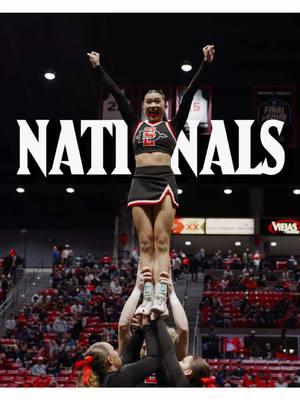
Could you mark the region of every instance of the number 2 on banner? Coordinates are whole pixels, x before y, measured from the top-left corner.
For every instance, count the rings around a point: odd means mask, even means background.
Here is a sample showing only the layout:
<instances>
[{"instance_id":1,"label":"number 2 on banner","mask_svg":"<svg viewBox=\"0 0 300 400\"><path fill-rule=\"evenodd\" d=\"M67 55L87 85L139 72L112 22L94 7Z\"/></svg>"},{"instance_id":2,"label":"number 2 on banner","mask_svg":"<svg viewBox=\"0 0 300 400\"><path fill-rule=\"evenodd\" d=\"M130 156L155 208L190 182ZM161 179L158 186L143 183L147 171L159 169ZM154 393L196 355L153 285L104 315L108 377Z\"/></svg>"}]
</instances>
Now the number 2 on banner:
<instances>
[{"instance_id":1,"label":"number 2 on banner","mask_svg":"<svg viewBox=\"0 0 300 400\"><path fill-rule=\"evenodd\" d=\"M108 104L107 110L110 111L119 111L119 107L118 109L117 104L115 101L109 101Z\"/></svg>"}]
</instances>

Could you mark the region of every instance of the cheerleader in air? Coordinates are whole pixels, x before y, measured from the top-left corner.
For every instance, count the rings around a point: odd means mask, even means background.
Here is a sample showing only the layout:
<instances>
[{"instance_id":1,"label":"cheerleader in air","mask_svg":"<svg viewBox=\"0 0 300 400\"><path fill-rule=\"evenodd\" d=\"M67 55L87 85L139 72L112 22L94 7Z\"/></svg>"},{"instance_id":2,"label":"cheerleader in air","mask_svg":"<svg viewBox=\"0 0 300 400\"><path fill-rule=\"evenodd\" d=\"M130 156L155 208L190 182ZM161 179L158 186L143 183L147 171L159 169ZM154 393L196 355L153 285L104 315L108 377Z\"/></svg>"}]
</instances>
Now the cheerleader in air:
<instances>
[{"instance_id":1,"label":"cheerleader in air","mask_svg":"<svg viewBox=\"0 0 300 400\"><path fill-rule=\"evenodd\" d=\"M132 138L136 167L129 192L128 205L132 210L133 221L137 232L140 249L140 268L149 267L152 272L154 283L148 282L144 285L143 301L136 311L137 315L148 315L152 312L166 315L168 311L166 306L167 284L159 284L159 277L161 272L170 272L169 241L176 209L178 205L178 191L176 181L171 168L171 159L176 143L177 138L186 123L192 101L201 80L201 75L207 64L213 61L215 51L213 45L208 45L203 48L204 59L193 79L183 95L177 114L170 121L166 121L164 117L167 106L165 94L160 90L152 89L147 92L144 98L143 107L146 120L141 122L131 109L124 95L114 81L110 78L101 65L99 53L93 52L87 54L94 69L100 86L107 88L114 97L118 105L122 117L127 124Z\"/></svg>"}]
</instances>

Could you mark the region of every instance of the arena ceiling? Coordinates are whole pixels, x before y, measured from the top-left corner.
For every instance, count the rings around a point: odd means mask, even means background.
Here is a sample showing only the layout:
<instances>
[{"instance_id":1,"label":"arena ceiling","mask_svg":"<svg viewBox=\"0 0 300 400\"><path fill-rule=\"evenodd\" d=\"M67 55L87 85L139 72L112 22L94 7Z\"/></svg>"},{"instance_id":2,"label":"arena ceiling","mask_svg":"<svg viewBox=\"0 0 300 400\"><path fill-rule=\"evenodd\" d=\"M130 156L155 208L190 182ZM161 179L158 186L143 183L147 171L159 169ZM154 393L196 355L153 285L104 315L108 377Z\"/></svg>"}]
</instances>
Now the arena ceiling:
<instances>
[{"instance_id":1,"label":"arena ceiling","mask_svg":"<svg viewBox=\"0 0 300 400\"><path fill-rule=\"evenodd\" d=\"M39 119L48 119L52 121L67 119L78 121L85 119L97 119L99 95L86 54L90 50L100 51L104 67L118 83L128 85L185 85L192 77L180 71L180 63L188 58L196 68L202 58L202 47L206 44L216 44L216 58L203 82L212 86L213 90L212 118L226 120L231 128L235 119L253 119L253 86L258 85L296 85L296 117L299 109L298 93L300 63L298 30L300 19L299 14L1 14L0 19L0 39L3 61L0 66L1 114L1 153L0 162L1 208L0 217L4 227L13 227L22 224L39 224L43 220L46 225L60 221L64 226L72 224L98 224L103 220L118 214L120 202L126 198L131 178L127 176L70 176L67 166L63 176L45 178L35 166L31 177L17 177L19 150L19 141L17 119L32 121ZM181 215L186 216L204 215L211 216L251 216L249 189L260 186L264 191L264 215L299 216L299 197L291 196L291 188L300 184L299 175L300 164L298 122L296 118L294 126L298 144L292 148L286 148L286 162L283 171L276 176L222 176L217 168L214 176L194 176L184 159L179 159L183 177L178 177L179 186L183 189ZM112 170L114 160L111 154L111 144L108 142L104 157L108 172ZM203 161L208 138L202 138L199 149L199 166ZM43 74L49 68L56 71L56 80L50 82L44 79ZM237 161L236 129L232 128L233 153ZM234 192L231 197L224 197L223 190L226 185L232 185ZM16 194L15 189L17 184L23 184L27 187L24 195ZM253 146L253 163L260 160L262 153ZM76 186L76 192L70 196L64 192L67 185ZM83 143L81 149L83 156L88 153L88 146ZM133 159L131 153L129 165L133 171Z\"/></svg>"}]
</instances>

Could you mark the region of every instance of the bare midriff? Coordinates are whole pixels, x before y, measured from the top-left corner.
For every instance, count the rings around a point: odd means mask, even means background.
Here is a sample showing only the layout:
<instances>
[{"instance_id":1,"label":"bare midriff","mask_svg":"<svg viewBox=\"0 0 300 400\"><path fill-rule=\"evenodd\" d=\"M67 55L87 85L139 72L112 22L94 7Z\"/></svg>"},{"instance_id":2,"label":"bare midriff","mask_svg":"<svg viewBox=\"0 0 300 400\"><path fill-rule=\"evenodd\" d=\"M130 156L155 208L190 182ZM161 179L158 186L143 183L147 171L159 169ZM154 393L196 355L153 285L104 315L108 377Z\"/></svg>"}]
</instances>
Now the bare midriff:
<instances>
[{"instance_id":1,"label":"bare midriff","mask_svg":"<svg viewBox=\"0 0 300 400\"><path fill-rule=\"evenodd\" d=\"M170 166L171 164L171 157L169 154L160 152L152 152L150 153L145 153L139 154L135 156L136 167L150 166L161 165L166 165Z\"/></svg>"}]
</instances>

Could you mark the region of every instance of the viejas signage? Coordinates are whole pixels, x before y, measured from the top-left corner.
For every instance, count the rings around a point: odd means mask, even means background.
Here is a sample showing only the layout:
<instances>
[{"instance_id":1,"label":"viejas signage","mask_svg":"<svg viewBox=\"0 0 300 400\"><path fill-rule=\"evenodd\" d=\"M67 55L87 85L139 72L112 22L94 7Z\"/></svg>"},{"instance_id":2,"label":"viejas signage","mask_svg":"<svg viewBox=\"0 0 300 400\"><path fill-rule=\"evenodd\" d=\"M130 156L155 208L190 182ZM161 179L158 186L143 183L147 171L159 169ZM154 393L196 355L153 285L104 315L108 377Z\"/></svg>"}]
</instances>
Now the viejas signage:
<instances>
[{"instance_id":1,"label":"viejas signage","mask_svg":"<svg viewBox=\"0 0 300 400\"><path fill-rule=\"evenodd\" d=\"M261 227L261 232L262 234L273 235L299 235L300 233L300 219L292 219L288 218L290 219L274 219L262 220Z\"/></svg>"}]
</instances>

